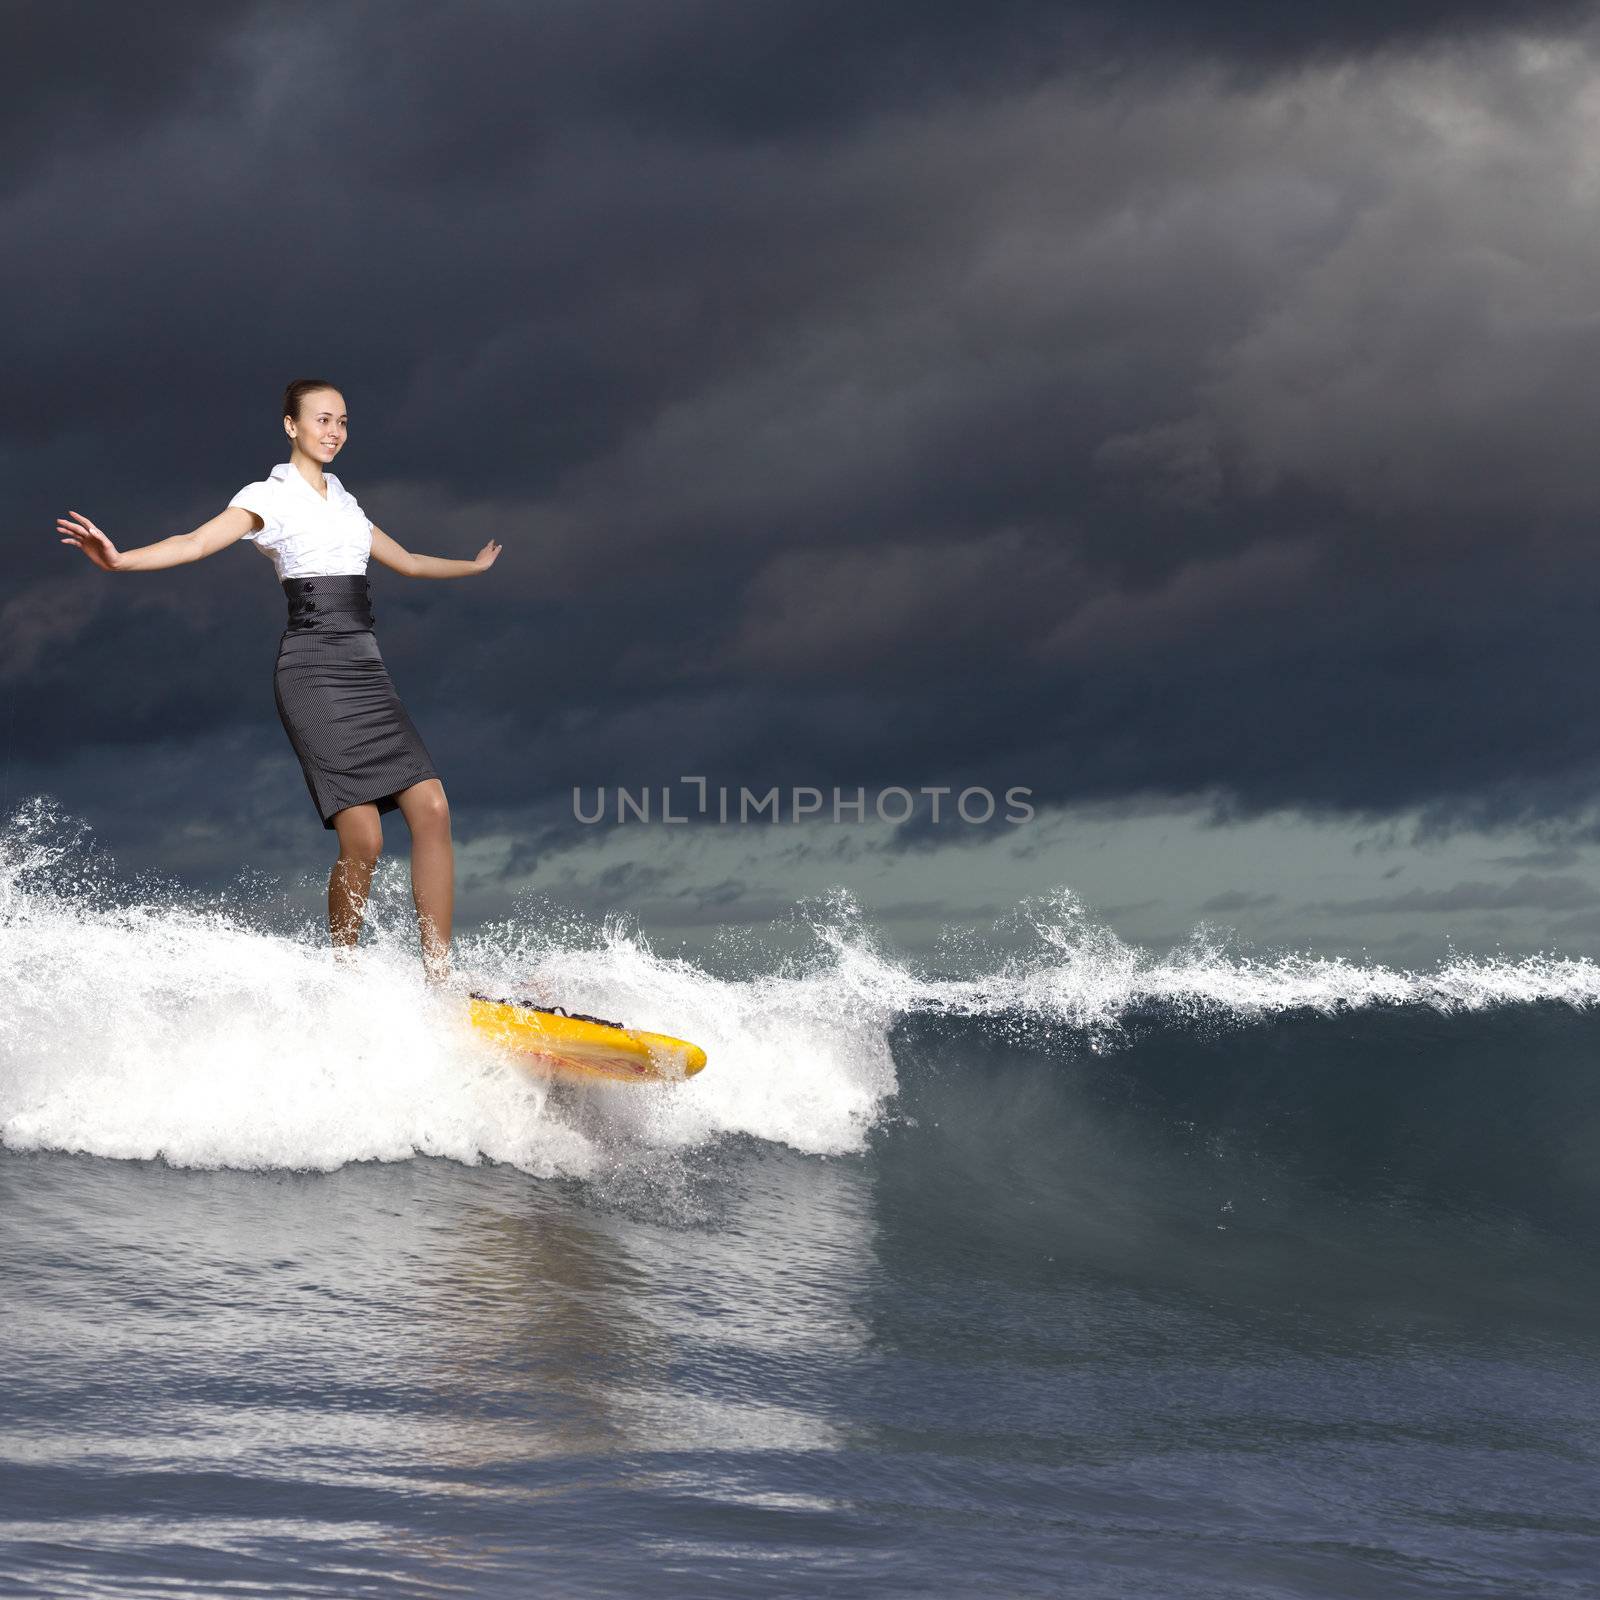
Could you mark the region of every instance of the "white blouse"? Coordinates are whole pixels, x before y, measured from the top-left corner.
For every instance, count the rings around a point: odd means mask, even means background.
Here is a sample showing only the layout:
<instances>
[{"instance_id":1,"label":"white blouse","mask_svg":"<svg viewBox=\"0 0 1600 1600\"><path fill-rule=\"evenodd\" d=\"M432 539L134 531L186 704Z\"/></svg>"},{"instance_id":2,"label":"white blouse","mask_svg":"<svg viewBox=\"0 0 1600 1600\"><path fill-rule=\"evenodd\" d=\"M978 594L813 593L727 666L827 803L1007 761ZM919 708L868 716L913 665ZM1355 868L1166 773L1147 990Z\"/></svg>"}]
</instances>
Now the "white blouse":
<instances>
[{"instance_id":1,"label":"white blouse","mask_svg":"<svg viewBox=\"0 0 1600 1600\"><path fill-rule=\"evenodd\" d=\"M263 528L243 535L273 561L278 579L365 574L371 552L371 525L359 504L333 473L323 472L329 490L325 500L289 462L274 467L266 479L245 485L228 504L245 508L262 518Z\"/></svg>"}]
</instances>

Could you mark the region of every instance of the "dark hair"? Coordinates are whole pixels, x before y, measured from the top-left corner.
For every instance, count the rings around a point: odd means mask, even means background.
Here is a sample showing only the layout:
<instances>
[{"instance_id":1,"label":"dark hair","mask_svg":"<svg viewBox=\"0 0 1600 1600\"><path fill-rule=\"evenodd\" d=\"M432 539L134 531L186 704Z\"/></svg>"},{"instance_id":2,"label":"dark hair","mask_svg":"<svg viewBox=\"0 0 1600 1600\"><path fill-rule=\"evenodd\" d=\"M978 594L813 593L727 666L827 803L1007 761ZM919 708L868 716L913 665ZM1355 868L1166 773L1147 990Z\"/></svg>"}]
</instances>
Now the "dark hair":
<instances>
[{"instance_id":1,"label":"dark hair","mask_svg":"<svg viewBox=\"0 0 1600 1600\"><path fill-rule=\"evenodd\" d=\"M337 390L337 386L325 380L319 379L300 379L289 384L285 390L282 411L282 415L298 422L300 404L305 395L318 390L329 389Z\"/></svg>"}]
</instances>

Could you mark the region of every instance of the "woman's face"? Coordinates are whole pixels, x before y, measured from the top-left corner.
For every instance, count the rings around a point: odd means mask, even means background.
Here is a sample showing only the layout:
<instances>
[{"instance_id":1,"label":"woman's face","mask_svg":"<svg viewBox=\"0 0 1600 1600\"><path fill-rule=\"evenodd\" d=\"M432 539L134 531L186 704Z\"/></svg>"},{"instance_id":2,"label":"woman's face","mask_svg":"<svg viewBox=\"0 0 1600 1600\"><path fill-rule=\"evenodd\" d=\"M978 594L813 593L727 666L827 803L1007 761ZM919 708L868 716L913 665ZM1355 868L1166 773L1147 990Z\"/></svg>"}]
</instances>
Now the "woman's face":
<instances>
[{"instance_id":1,"label":"woman's face","mask_svg":"<svg viewBox=\"0 0 1600 1600\"><path fill-rule=\"evenodd\" d=\"M308 393L301 397L299 419L286 419L286 431L292 429L291 436L305 454L324 465L332 460L347 439L348 421L342 396L335 389L322 389Z\"/></svg>"}]
</instances>

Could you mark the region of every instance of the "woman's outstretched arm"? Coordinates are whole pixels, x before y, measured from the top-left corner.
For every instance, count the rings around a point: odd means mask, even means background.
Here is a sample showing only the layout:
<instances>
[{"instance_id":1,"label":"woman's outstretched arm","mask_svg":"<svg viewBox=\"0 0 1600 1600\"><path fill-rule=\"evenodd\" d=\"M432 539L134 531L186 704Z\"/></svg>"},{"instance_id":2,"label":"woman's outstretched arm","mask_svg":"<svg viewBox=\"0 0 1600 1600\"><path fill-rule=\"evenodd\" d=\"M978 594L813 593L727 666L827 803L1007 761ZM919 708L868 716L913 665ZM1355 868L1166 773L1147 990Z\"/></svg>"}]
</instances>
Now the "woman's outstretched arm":
<instances>
[{"instance_id":1,"label":"woman's outstretched arm","mask_svg":"<svg viewBox=\"0 0 1600 1600\"><path fill-rule=\"evenodd\" d=\"M101 569L114 572L152 571L197 561L239 540L261 519L243 507L230 507L194 530L126 551L118 551L107 535L88 519L73 511L57 522L62 544L76 545Z\"/></svg>"},{"instance_id":2,"label":"woman's outstretched arm","mask_svg":"<svg viewBox=\"0 0 1600 1600\"><path fill-rule=\"evenodd\" d=\"M373 523L371 530L371 555L381 564L406 576L425 578L448 578L472 575L486 571L494 562L503 547L497 541L489 540L473 560L458 560L411 553Z\"/></svg>"}]
</instances>

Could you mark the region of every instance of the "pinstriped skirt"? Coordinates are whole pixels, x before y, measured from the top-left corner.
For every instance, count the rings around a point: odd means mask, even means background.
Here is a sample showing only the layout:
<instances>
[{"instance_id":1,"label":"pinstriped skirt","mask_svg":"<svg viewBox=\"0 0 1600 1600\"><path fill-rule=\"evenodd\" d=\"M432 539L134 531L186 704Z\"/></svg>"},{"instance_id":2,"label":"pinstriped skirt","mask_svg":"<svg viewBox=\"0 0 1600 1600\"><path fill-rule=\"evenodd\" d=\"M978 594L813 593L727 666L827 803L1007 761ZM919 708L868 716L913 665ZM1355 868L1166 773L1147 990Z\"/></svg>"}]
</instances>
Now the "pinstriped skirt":
<instances>
[{"instance_id":1,"label":"pinstriped skirt","mask_svg":"<svg viewBox=\"0 0 1600 1600\"><path fill-rule=\"evenodd\" d=\"M376 803L380 814L398 809L398 793L413 784L438 775L427 750L400 701L384 665L374 633L368 581L364 574L283 580L289 620L281 640L273 678L277 711L302 769L313 802L327 829L334 829L334 814L356 804Z\"/></svg>"}]
</instances>

